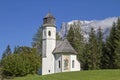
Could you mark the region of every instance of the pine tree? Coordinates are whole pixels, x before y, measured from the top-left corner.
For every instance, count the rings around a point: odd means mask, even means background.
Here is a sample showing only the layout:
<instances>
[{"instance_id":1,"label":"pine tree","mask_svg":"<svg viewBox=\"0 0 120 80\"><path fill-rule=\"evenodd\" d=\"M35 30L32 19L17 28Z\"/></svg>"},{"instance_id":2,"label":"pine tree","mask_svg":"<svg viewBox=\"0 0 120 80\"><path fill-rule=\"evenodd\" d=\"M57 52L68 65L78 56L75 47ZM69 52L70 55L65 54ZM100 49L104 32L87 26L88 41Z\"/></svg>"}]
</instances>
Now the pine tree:
<instances>
[{"instance_id":1,"label":"pine tree","mask_svg":"<svg viewBox=\"0 0 120 80\"><path fill-rule=\"evenodd\" d=\"M68 32L67 38L71 45L74 47L74 34L75 36L74 32L73 27L70 27L69 31Z\"/></svg>"},{"instance_id":2,"label":"pine tree","mask_svg":"<svg viewBox=\"0 0 120 80\"><path fill-rule=\"evenodd\" d=\"M16 54L20 53L20 47L19 46L15 46L14 51L13 53Z\"/></svg>"},{"instance_id":3,"label":"pine tree","mask_svg":"<svg viewBox=\"0 0 120 80\"><path fill-rule=\"evenodd\" d=\"M78 59L81 63L81 66L83 70L84 68L85 61L84 54L84 48L85 44L84 46L84 40L83 35L81 30L81 26L79 22L76 24L75 23L70 26L70 30L68 32L67 38L70 43L78 53L77 57Z\"/></svg>"},{"instance_id":4,"label":"pine tree","mask_svg":"<svg viewBox=\"0 0 120 80\"><path fill-rule=\"evenodd\" d=\"M32 46L37 49L37 53L40 54L42 53L42 27L39 27L36 34L34 35L32 39L33 39Z\"/></svg>"},{"instance_id":5,"label":"pine tree","mask_svg":"<svg viewBox=\"0 0 120 80\"><path fill-rule=\"evenodd\" d=\"M61 38L58 33L57 31L56 36L56 40L61 40Z\"/></svg>"},{"instance_id":6,"label":"pine tree","mask_svg":"<svg viewBox=\"0 0 120 80\"><path fill-rule=\"evenodd\" d=\"M97 39L95 33L94 28L91 28L91 31L89 35L89 40L88 44L89 48L88 57L88 63L89 69L99 69L99 66L98 66L100 59L99 61L99 57L97 45Z\"/></svg>"},{"instance_id":7,"label":"pine tree","mask_svg":"<svg viewBox=\"0 0 120 80\"><path fill-rule=\"evenodd\" d=\"M115 60L116 68L120 69L120 40L118 43L117 41L117 46L115 50L116 58Z\"/></svg>"},{"instance_id":8,"label":"pine tree","mask_svg":"<svg viewBox=\"0 0 120 80\"><path fill-rule=\"evenodd\" d=\"M116 35L117 28L116 27L116 23L113 23L113 26L110 32L110 34L106 41L106 44L107 56L105 56L109 58L107 58L108 60L107 59L108 68L111 68L109 69L113 68L112 69L115 68L117 67L115 66L117 66L115 62L116 58L115 50L117 46L116 42L117 38L117 33Z\"/></svg>"},{"instance_id":9,"label":"pine tree","mask_svg":"<svg viewBox=\"0 0 120 80\"><path fill-rule=\"evenodd\" d=\"M78 27L74 29L74 35L75 33L74 40L74 47L75 49L78 53L77 57L78 59L81 63L81 68L84 69L85 65L84 67L85 63L85 59L86 59L84 55L84 51L85 45L84 40L80 27Z\"/></svg>"},{"instance_id":10,"label":"pine tree","mask_svg":"<svg viewBox=\"0 0 120 80\"><path fill-rule=\"evenodd\" d=\"M118 18L116 25L116 38L117 36L116 43L117 45L116 46L115 53L116 57L115 58L115 62L116 68L120 68L120 18Z\"/></svg>"},{"instance_id":11,"label":"pine tree","mask_svg":"<svg viewBox=\"0 0 120 80\"><path fill-rule=\"evenodd\" d=\"M105 54L103 52L104 47L103 36L102 29L100 27L98 30L97 36L97 40L98 50L98 54L97 52L98 56L98 67L101 68L102 68L102 67L104 63L102 62L103 58L102 60L103 56L101 55ZM103 63L103 64L102 65L102 63Z\"/></svg>"},{"instance_id":12,"label":"pine tree","mask_svg":"<svg viewBox=\"0 0 120 80\"><path fill-rule=\"evenodd\" d=\"M107 36L106 41L106 43L104 45L103 52L101 60L101 64L102 62L101 67L103 69L108 69L109 67L109 59L110 61L109 52L108 46L109 40Z\"/></svg>"},{"instance_id":13,"label":"pine tree","mask_svg":"<svg viewBox=\"0 0 120 80\"><path fill-rule=\"evenodd\" d=\"M3 51L2 59L10 55L11 53L12 55L12 52L9 44L4 52Z\"/></svg>"},{"instance_id":14,"label":"pine tree","mask_svg":"<svg viewBox=\"0 0 120 80\"><path fill-rule=\"evenodd\" d=\"M117 30L116 33L117 37L117 41L120 41L120 18L118 18L116 25Z\"/></svg>"},{"instance_id":15,"label":"pine tree","mask_svg":"<svg viewBox=\"0 0 120 80\"><path fill-rule=\"evenodd\" d=\"M89 63L88 63L90 60L88 53L89 55L89 44L87 43L85 43L85 46L83 50L83 57L82 57L84 61L83 62L83 67L81 67L85 70L88 70L89 68Z\"/></svg>"}]
</instances>

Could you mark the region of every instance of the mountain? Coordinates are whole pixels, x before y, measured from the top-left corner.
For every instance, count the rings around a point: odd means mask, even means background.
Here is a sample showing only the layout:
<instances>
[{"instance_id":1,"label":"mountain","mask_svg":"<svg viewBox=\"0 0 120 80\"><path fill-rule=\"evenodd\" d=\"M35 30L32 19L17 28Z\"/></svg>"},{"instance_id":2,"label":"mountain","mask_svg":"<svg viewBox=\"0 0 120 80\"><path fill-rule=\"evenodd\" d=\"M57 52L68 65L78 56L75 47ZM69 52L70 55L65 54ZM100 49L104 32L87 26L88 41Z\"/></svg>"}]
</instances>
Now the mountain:
<instances>
[{"instance_id":1,"label":"mountain","mask_svg":"<svg viewBox=\"0 0 120 80\"><path fill-rule=\"evenodd\" d=\"M110 30L112 27L113 22L116 22L117 21L117 17L109 17L111 18L107 18L103 20L89 20L91 21L85 20L73 20L69 22L63 22L61 28L59 32L60 37L64 38L67 34L70 28L70 25L73 24L80 24L80 26L82 30L83 36L84 34L85 39L88 39L89 36L88 36L91 29L93 27L96 32L96 34L100 26L103 32L103 36L105 40L106 38L109 34Z\"/></svg>"}]
</instances>

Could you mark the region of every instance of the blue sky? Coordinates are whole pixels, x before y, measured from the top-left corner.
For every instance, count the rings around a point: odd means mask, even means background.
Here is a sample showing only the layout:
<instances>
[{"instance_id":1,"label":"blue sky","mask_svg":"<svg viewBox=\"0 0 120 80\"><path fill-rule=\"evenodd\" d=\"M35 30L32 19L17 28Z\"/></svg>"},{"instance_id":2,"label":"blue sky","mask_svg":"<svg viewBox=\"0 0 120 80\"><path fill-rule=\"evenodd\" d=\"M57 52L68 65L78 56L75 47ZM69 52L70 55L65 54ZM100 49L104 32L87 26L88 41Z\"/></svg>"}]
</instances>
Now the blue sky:
<instances>
[{"instance_id":1,"label":"blue sky","mask_svg":"<svg viewBox=\"0 0 120 80\"><path fill-rule=\"evenodd\" d=\"M36 32L39 26L42 25L42 20L45 15L50 11L56 18L57 22L56 24L59 30L62 22L67 22L73 20L78 20L76 19L83 20L91 20L95 19L100 20L109 17L113 17L120 16L120 0L0 0L0 57L8 44L10 45L12 49L17 45L22 46L31 46L32 38L33 36Z\"/></svg>"}]
</instances>

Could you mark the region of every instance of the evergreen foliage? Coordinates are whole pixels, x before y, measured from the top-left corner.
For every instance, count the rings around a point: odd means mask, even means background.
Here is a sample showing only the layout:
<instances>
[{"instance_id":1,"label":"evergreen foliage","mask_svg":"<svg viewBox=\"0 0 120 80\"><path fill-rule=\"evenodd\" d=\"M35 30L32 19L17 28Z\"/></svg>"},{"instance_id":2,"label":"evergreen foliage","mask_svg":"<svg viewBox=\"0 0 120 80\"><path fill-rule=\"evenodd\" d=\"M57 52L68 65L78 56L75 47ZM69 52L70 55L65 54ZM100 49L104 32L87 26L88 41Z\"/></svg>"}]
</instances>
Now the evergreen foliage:
<instances>
[{"instance_id":1,"label":"evergreen foliage","mask_svg":"<svg viewBox=\"0 0 120 80\"><path fill-rule=\"evenodd\" d=\"M88 41L84 41L83 36L80 32L79 29L80 31L80 25L79 28L76 26L79 26L74 23L72 26L71 24L70 30L68 32L67 38L68 40L78 53L78 58L81 64L82 69L116 69L120 68L120 19L119 17L116 23L114 22L111 31L110 29L110 33L109 36L105 39L107 40L103 41L103 35L102 30L100 27L98 30L97 36L96 33L93 28L91 30L89 34L89 38ZM82 40L82 44L81 42Z\"/></svg>"},{"instance_id":2,"label":"evergreen foliage","mask_svg":"<svg viewBox=\"0 0 120 80\"><path fill-rule=\"evenodd\" d=\"M103 59L102 57L102 65L103 63L102 67L104 68L106 68L109 69L107 68L113 69L120 68L120 56L119 47L120 43L119 45L120 39L120 34L119 36L120 32L120 19L119 17L116 24L114 21L112 28L110 32L110 35L107 37L104 50L104 54L102 55Z\"/></svg>"},{"instance_id":3,"label":"evergreen foliage","mask_svg":"<svg viewBox=\"0 0 120 80\"><path fill-rule=\"evenodd\" d=\"M107 55L108 59L108 63L106 64L108 64L108 68L113 69L111 68L116 68L117 65L115 63L116 56L115 51L117 45L116 42L117 37L116 32L117 31L116 27L116 23L113 23L113 26L110 32L110 34L106 42L106 49L108 54Z\"/></svg>"},{"instance_id":4,"label":"evergreen foliage","mask_svg":"<svg viewBox=\"0 0 120 80\"><path fill-rule=\"evenodd\" d=\"M120 41L116 43L118 44L118 45L115 50L116 58L115 60L116 68L119 68L120 70Z\"/></svg>"},{"instance_id":5,"label":"evergreen foliage","mask_svg":"<svg viewBox=\"0 0 120 80\"><path fill-rule=\"evenodd\" d=\"M2 55L2 59L10 55L11 53L12 55L12 52L10 46L11 45L8 45L5 51L4 51Z\"/></svg>"},{"instance_id":6,"label":"evergreen foliage","mask_svg":"<svg viewBox=\"0 0 120 80\"><path fill-rule=\"evenodd\" d=\"M117 41L120 41L120 16L117 21L116 28L117 26L116 36L117 34Z\"/></svg>"},{"instance_id":7,"label":"evergreen foliage","mask_svg":"<svg viewBox=\"0 0 120 80\"><path fill-rule=\"evenodd\" d=\"M116 26L117 30L116 31L116 37L117 35L116 43L117 45L115 50L116 58L115 63L117 67L115 68L120 68L120 18L118 18Z\"/></svg>"},{"instance_id":8,"label":"evergreen foliage","mask_svg":"<svg viewBox=\"0 0 120 80\"><path fill-rule=\"evenodd\" d=\"M104 55L104 48L105 46L103 40L103 35L101 27L99 27L97 35L97 42L98 54L97 52L98 56L98 66L99 68L103 68L104 64L104 62L102 62L103 58L104 58L103 53Z\"/></svg>"},{"instance_id":9,"label":"evergreen foliage","mask_svg":"<svg viewBox=\"0 0 120 80\"><path fill-rule=\"evenodd\" d=\"M42 53L42 27L39 27L36 33L33 37L32 40L33 38L32 46L37 49L37 53L40 54Z\"/></svg>"},{"instance_id":10,"label":"evergreen foliage","mask_svg":"<svg viewBox=\"0 0 120 80\"><path fill-rule=\"evenodd\" d=\"M70 30L68 32L67 39L74 48L74 34L75 36L74 31L72 26L71 24Z\"/></svg>"},{"instance_id":11,"label":"evergreen foliage","mask_svg":"<svg viewBox=\"0 0 120 80\"><path fill-rule=\"evenodd\" d=\"M89 51L89 45L90 44L86 43L84 48L83 49L83 68L81 69L88 70L89 68L89 63L88 65L89 57L88 55ZM81 65L81 62L80 63Z\"/></svg>"},{"instance_id":12,"label":"evergreen foliage","mask_svg":"<svg viewBox=\"0 0 120 80\"><path fill-rule=\"evenodd\" d=\"M78 60L81 62L81 66L83 70L84 68L85 62L84 58L85 60L84 53L84 47L85 47L83 35L81 29L81 25L79 21L78 24L75 24L74 22L74 24L70 26L70 30L68 32L67 38L70 43L78 53L77 58L78 56Z\"/></svg>"},{"instance_id":13,"label":"evergreen foliage","mask_svg":"<svg viewBox=\"0 0 120 80\"><path fill-rule=\"evenodd\" d=\"M20 47L19 46L15 46L14 51L14 52L12 53L17 54L20 52Z\"/></svg>"},{"instance_id":14,"label":"evergreen foliage","mask_svg":"<svg viewBox=\"0 0 120 80\"><path fill-rule=\"evenodd\" d=\"M61 40L61 38L58 33L57 31L56 33L56 40Z\"/></svg>"},{"instance_id":15,"label":"evergreen foliage","mask_svg":"<svg viewBox=\"0 0 120 80\"><path fill-rule=\"evenodd\" d=\"M99 61L100 63L99 57L97 45L97 38L95 34L94 28L91 28L91 30L89 34L89 41L88 42L89 50L87 54L88 54L88 63L89 69L99 69Z\"/></svg>"}]
</instances>

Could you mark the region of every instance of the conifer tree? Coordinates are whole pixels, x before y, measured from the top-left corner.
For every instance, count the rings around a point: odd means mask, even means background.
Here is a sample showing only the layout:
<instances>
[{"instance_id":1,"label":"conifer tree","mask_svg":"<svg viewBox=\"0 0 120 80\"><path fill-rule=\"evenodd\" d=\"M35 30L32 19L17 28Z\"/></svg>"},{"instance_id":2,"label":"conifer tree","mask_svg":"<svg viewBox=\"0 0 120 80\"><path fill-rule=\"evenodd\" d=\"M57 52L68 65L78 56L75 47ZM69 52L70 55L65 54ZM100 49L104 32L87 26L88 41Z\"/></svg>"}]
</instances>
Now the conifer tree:
<instances>
[{"instance_id":1,"label":"conifer tree","mask_svg":"<svg viewBox=\"0 0 120 80\"><path fill-rule=\"evenodd\" d=\"M12 52L9 44L4 52L3 51L2 59L5 58L5 57L10 55L11 53L12 55Z\"/></svg>"},{"instance_id":2,"label":"conifer tree","mask_svg":"<svg viewBox=\"0 0 120 80\"><path fill-rule=\"evenodd\" d=\"M109 67L109 55L108 48L107 48L109 41L107 36L106 41L105 43L104 43L102 56L101 59L101 69L108 69Z\"/></svg>"},{"instance_id":3,"label":"conifer tree","mask_svg":"<svg viewBox=\"0 0 120 80\"><path fill-rule=\"evenodd\" d=\"M115 52L116 58L115 56L116 59L115 60L116 68L120 68L120 18L118 18L116 25L116 38L117 36L116 43L117 44L116 47Z\"/></svg>"},{"instance_id":4,"label":"conifer tree","mask_svg":"<svg viewBox=\"0 0 120 80\"><path fill-rule=\"evenodd\" d=\"M69 31L68 32L67 38L71 45L74 47L74 34L75 36L74 32L73 27L70 27Z\"/></svg>"},{"instance_id":5,"label":"conifer tree","mask_svg":"<svg viewBox=\"0 0 120 80\"><path fill-rule=\"evenodd\" d=\"M15 46L14 51L13 53L16 54L20 53L20 47L19 46Z\"/></svg>"},{"instance_id":6,"label":"conifer tree","mask_svg":"<svg viewBox=\"0 0 120 80\"><path fill-rule=\"evenodd\" d=\"M56 40L61 40L61 38L58 33L57 31L56 33Z\"/></svg>"},{"instance_id":7,"label":"conifer tree","mask_svg":"<svg viewBox=\"0 0 120 80\"><path fill-rule=\"evenodd\" d=\"M116 32L117 37L117 41L120 41L120 17L119 17L116 24L117 31Z\"/></svg>"},{"instance_id":8,"label":"conifer tree","mask_svg":"<svg viewBox=\"0 0 120 80\"><path fill-rule=\"evenodd\" d=\"M115 50L116 58L115 60L116 68L120 69L120 40L118 43L117 41L117 46Z\"/></svg>"},{"instance_id":9,"label":"conifer tree","mask_svg":"<svg viewBox=\"0 0 120 80\"><path fill-rule=\"evenodd\" d=\"M117 33L116 35L117 28L116 27L116 23L113 23L113 26L110 32L110 34L107 40L106 39L106 44L107 56L105 57L108 57L108 62L107 60L108 68L112 69L117 67L115 66L117 66L115 62L116 58L115 50L117 46L116 42L117 38Z\"/></svg>"},{"instance_id":10,"label":"conifer tree","mask_svg":"<svg viewBox=\"0 0 120 80\"><path fill-rule=\"evenodd\" d=\"M85 61L84 54L84 48L85 44L84 46L84 40L81 29L80 23L79 21L76 25L75 23L70 26L70 30L68 32L67 38L70 43L78 53L77 57L78 59L81 63L81 66L83 70L84 68Z\"/></svg>"},{"instance_id":11,"label":"conifer tree","mask_svg":"<svg viewBox=\"0 0 120 80\"><path fill-rule=\"evenodd\" d=\"M83 50L84 50L83 53L83 58L82 56L83 60L83 67L81 67L85 70L88 70L89 68L89 63L88 63L90 60L88 53L89 55L89 47L88 43L85 43L85 46Z\"/></svg>"},{"instance_id":12,"label":"conifer tree","mask_svg":"<svg viewBox=\"0 0 120 80\"><path fill-rule=\"evenodd\" d=\"M81 68L84 69L84 65L85 65L85 59L86 59L84 54L84 48L85 48L84 38L83 38L83 35L80 26L79 27L77 27L74 29L74 48L75 48L75 50L78 52L78 54L77 57L79 61L81 62ZM76 25L77 26L77 25Z\"/></svg>"},{"instance_id":13,"label":"conifer tree","mask_svg":"<svg viewBox=\"0 0 120 80\"><path fill-rule=\"evenodd\" d=\"M37 49L37 53L41 54L42 52L42 27L39 27L36 33L33 37L32 40L33 38L32 46Z\"/></svg>"},{"instance_id":14,"label":"conifer tree","mask_svg":"<svg viewBox=\"0 0 120 80\"><path fill-rule=\"evenodd\" d=\"M99 27L97 35L97 39L98 51L98 67L101 68L102 68L102 67L104 63L102 65L102 60L103 56L101 55L105 54L103 52L104 47L103 36L102 29Z\"/></svg>"},{"instance_id":15,"label":"conifer tree","mask_svg":"<svg viewBox=\"0 0 120 80\"><path fill-rule=\"evenodd\" d=\"M88 63L89 69L99 69L99 65L98 67L99 61L99 57L97 45L97 39L95 33L94 28L91 28L91 32L89 34L89 40L88 44L89 48L88 57Z\"/></svg>"}]
</instances>

